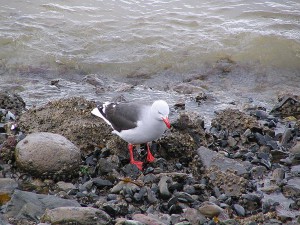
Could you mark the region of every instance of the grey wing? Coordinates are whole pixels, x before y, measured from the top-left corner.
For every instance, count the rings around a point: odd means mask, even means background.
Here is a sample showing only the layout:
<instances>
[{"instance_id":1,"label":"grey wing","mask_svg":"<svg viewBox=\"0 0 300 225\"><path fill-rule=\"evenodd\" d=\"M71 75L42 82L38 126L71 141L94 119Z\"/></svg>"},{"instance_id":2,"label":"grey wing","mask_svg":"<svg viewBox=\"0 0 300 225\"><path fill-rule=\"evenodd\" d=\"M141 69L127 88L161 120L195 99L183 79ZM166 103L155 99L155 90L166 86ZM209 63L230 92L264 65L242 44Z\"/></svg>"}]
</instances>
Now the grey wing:
<instances>
[{"instance_id":1,"label":"grey wing","mask_svg":"<svg viewBox=\"0 0 300 225\"><path fill-rule=\"evenodd\" d=\"M123 130L133 129L137 126L137 122L139 121L141 116L140 116L143 109L143 106L131 103L120 103L118 104L113 104L109 105L106 109L106 117L111 123L113 127L113 128L119 132Z\"/></svg>"}]
</instances>

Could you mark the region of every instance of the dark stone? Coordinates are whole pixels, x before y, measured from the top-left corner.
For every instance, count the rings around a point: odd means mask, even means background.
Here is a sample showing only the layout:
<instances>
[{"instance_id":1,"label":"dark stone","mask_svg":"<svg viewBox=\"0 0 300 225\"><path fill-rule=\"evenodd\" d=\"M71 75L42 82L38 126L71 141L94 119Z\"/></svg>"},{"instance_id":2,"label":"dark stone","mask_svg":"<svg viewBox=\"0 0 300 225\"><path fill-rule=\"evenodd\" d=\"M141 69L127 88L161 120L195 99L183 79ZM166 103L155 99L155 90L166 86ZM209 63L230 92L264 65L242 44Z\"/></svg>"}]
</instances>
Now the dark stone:
<instances>
[{"instance_id":1,"label":"dark stone","mask_svg":"<svg viewBox=\"0 0 300 225\"><path fill-rule=\"evenodd\" d=\"M273 163L277 163L281 161L280 160L284 159L289 156L288 152L285 152L281 150L275 149L277 150L271 150L272 160Z\"/></svg>"},{"instance_id":2,"label":"dark stone","mask_svg":"<svg viewBox=\"0 0 300 225\"><path fill-rule=\"evenodd\" d=\"M126 177L131 177L133 179L137 179L139 175L140 176L141 175L141 171L138 169L136 165L130 164L125 165L122 169L122 170L124 173Z\"/></svg>"},{"instance_id":3,"label":"dark stone","mask_svg":"<svg viewBox=\"0 0 300 225\"><path fill-rule=\"evenodd\" d=\"M175 167L177 170L181 170L183 167L181 163L177 163L176 162Z\"/></svg>"},{"instance_id":4,"label":"dark stone","mask_svg":"<svg viewBox=\"0 0 300 225\"><path fill-rule=\"evenodd\" d=\"M10 111L14 114L18 116L19 115L25 110L25 103L21 97L17 94L10 93L8 92L0 91L0 108L5 109Z\"/></svg>"},{"instance_id":5,"label":"dark stone","mask_svg":"<svg viewBox=\"0 0 300 225\"><path fill-rule=\"evenodd\" d=\"M166 176L162 176L158 184L160 195L163 199L169 199L171 197L171 193L169 192L168 185L169 181L170 183L170 178Z\"/></svg>"},{"instance_id":6,"label":"dark stone","mask_svg":"<svg viewBox=\"0 0 300 225\"><path fill-rule=\"evenodd\" d=\"M44 213L46 209L53 209L59 207L63 207L67 206L74 207L80 207L80 204L74 200L70 200L64 199L51 195L38 194L17 190L15 190L12 196L10 201L5 205L4 212L7 217L11 217L18 220L27 219L31 221L34 221L38 223L40 218Z\"/></svg>"},{"instance_id":7,"label":"dark stone","mask_svg":"<svg viewBox=\"0 0 300 225\"><path fill-rule=\"evenodd\" d=\"M182 209L181 205L177 204L173 205L169 208L169 214L179 214L183 212L183 207Z\"/></svg>"},{"instance_id":8,"label":"dark stone","mask_svg":"<svg viewBox=\"0 0 300 225\"><path fill-rule=\"evenodd\" d=\"M155 195L153 191L149 188L147 188L147 198L150 204L153 204L158 202L158 200Z\"/></svg>"},{"instance_id":9,"label":"dark stone","mask_svg":"<svg viewBox=\"0 0 300 225\"><path fill-rule=\"evenodd\" d=\"M270 161L265 159L260 159L256 158L252 160L251 163L265 166L267 169L271 169L271 165L272 166Z\"/></svg>"},{"instance_id":10,"label":"dark stone","mask_svg":"<svg viewBox=\"0 0 300 225\"><path fill-rule=\"evenodd\" d=\"M149 167L144 171L144 175L151 173L155 170L154 169L153 167Z\"/></svg>"},{"instance_id":11,"label":"dark stone","mask_svg":"<svg viewBox=\"0 0 300 225\"><path fill-rule=\"evenodd\" d=\"M272 140L268 140L266 144L268 146L272 149L270 150L278 149L278 146L276 141Z\"/></svg>"},{"instance_id":12,"label":"dark stone","mask_svg":"<svg viewBox=\"0 0 300 225\"><path fill-rule=\"evenodd\" d=\"M146 196L147 191L146 187L142 187L139 192L134 194L133 198L136 202L140 202L144 197L145 196Z\"/></svg>"},{"instance_id":13,"label":"dark stone","mask_svg":"<svg viewBox=\"0 0 300 225\"><path fill-rule=\"evenodd\" d=\"M183 192L176 192L175 194L174 192L174 197L175 195L178 199L179 201L179 199L186 200L186 202L187 202L191 203L195 201L190 194Z\"/></svg>"},{"instance_id":14,"label":"dark stone","mask_svg":"<svg viewBox=\"0 0 300 225\"><path fill-rule=\"evenodd\" d=\"M259 145L266 145L267 143L264 136L261 134L257 132L257 133L254 134L257 142Z\"/></svg>"},{"instance_id":15,"label":"dark stone","mask_svg":"<svg viewBox=\"0 0 300 225\"><path fill-rule=\"evenodd\" d=\"M167 204L168 208L169 208L174 205L177 204L178 200L179 199L175 196L171 197L173 198L170 198Z\"/></svg>"},{"instance_id":16,"label":"dark stone","mask_svg":"<svg viewBox=\"0 0 300 225\"><path fill-rule=\"evenodd\" d=\"M238 216L240 216L244 217L245 215L245 210L242 206L238 204L234 204L233 207L236 212Z\"/></svg>"},{"instance_id":17,"label":"dark stone","mask_svg":"<svg viewBox=\"0 0 300 225\"><path fill-rule=\"evenodd\" d=\"M153 183L158 179L157 176L156 176L153 174L148 174L144 176L143 181L145 184L149 183Z\"/></svg>"},{"instance_id":18,"label":"dark stone","mask_svg":"<svg viewBox=\"0 0 300 225\"><path fill-rule=\"evenodd\" d=\"M182 191L184 186L184 184L182 183L175 182L169 185L169 191L173 192L176 191Z\"/></svg>"},{"instance_id":19,"label":"dark stone","mask_svg":"<svg viewBox=\"0 0 300 225\"><path fill-rule=\"evenodd\" d=\"M113 186L112 182L111 182L108 180L104 180L100 178L94 178L93 180L93 184L98 188L102 189L103 188L108 187L108 188Z\"/></svg>"}]
</instances>

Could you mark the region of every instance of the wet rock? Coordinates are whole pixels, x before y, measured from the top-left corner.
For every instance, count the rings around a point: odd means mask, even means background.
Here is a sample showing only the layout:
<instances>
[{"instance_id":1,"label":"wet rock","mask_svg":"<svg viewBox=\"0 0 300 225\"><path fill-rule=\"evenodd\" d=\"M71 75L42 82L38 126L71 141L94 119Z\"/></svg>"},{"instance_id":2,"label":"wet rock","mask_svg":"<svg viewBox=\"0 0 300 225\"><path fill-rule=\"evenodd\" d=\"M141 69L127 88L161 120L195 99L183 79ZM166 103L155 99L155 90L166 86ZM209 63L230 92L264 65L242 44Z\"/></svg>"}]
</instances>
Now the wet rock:
<instances>
[{"instance_id":1,"label":"wet rock","mask_svg":"<svg viewBox=\"0 0 300 225\"><path fill-rule=\"evenodd\" d=\"M277 163L281 161L280 160L284 159L289 156L288 152L287 152L280 150L271 150L272 160L273 163Z\"/></svg>"},{"instance_id":2,"label":"wet rock","mask_svg":"<svg viewBox=\"0 0 300 225\"><path fill-rule=\"evenodd\" d=\"M68 200L57 197L56 196L39 194L17 190L15 190L12 196L10 201L4 206L3 211L6 218L13 218L18 220L27 219L31 221L39 222L39 218L42 216L46 209L53 209L59 207L69 206L76 207L80 207L79 203L73 200Z\"/></svg>"},{"instance_id":3,"label":"wet rock","mask_svg":"<svg viewBox=\"0 0 300 225\"><path fill-rule=\"evenodd\" d=\"M285 208L288 209L290 206L294 201L292 199L285 197L282 193L277 191L278 192L276 192L269 194L265 194L263 195L263 199L261 200L263 207L267 201L268 204L266 205L269 205L271 212L272 210L274 211L276 206L280 205Z\"/></svg>"},{"instance_id":4,"label":"wet rock","mask_svg":"<svg viewBox=\"0 0 300 225\"><path fill-rule=\"evenodd\" d=\"M293 137L292 130L291 128L286 128L283 134L280 142L281 146L287 147L290 142L291 141Z\"/></svg>"},{"instance_id":5,"label":"wet rock","mask_svg":"<svg viewBox=\"0 0 300 225\"><path fill-rule=\"evenodd\" d=\"M225 110L218 112L217 116L213 119L211 123L212 127L215 127L222 130L226 129L229 133L230 134L234 132L239 132L240 134L244 133L247 129L253 130L253 128L260 128L260 126L256 119L238 110L232 109L225 109Z\"/></svg>"},{"instance_id":6,"label":"wet rock","mask_svg":"<svg viewBox=\"0 0 300 225\"><path fill-rule=\"evenodd\" d=\"M252 193L248 193L243 195L242 196L243 207L248 211L254 211L260 208L261 206L261 200L263 196L262 194L260 195Z\"/></svg>"},{"instance_id":7,"label":"wet rock","mask_svg":"<svg viewBox=\"0 0 300 225\"><path fill-rule=\"evenodd\" d=\"M137 166L132 164L129 164L125 165L122 169L123 173L124 171L125 176L133 178L133 179L137 179L141 173L141 172L137 167Z\"/></svg>"},{"instance_id":8,"label":"wet rock","mask_svg":"<svg viewBox=\"0 0 300 225\"><path fill-rule=\"evenodd\" d=\"M238 216L245 216L245 210L242 206L238 204L234 204L233 207L233 208L236 212Z\"/></svg>"},{"instance_id":9,"label":"wet rock","mask_svg":"<svg viewBox=\"0 0 300 225\"><path fill-rule=\"evenodd\" d=\"M5 109L10 111L14 114L18 116L25 110L25 103L21 97L17 94L10 93L8 92L0 91L0 108Z\"/></svg>"},{"instance_id":10,"label":"wet rock","mask_svg":"<svg viewBox=\"0 0 300 225\"><path fill-rule=\"evenodd\" d=\"M300 165L295 165L297 166L293 166L292 165L291 170L292 175L298 177L296 176L300 177Z\"/></svg>"},{"instance_id":11,"label":"wet rock","mask_svg":"<svg viewBox=\"0 0 300 225\"><path fill-rule=\"evenodd\" d=\"M112 162L105 158L100 158L97 163L96 168L96 174L100 176L105 175L112 172L113 170L117 168L118 164Z\"/></svg>"},{"instance_id":12,"label":"wet rock","mask_svg":"<svg viewBox=\"0 0 300 225\"><path fill-rule=\"evenodd\" d=\"M73 223L85 225L97 225L112 224L111 219L109 215L103 211L95 208L89 207L58 207L54 209L47 209L41 219L42 222L45 222L53 224L69 223Z\"/></svg>"},{"instance_id":13,"label":"wet rock","mask_svg":"<svg viewBox=\"0 0 300 225\"><path fill-rule=\"evenodd\" d=\"M0 157L4 162L8 163L14 161L15 155L14 156L15 150L15 148L17 144L18 138L19 135L12 135L14 134L8 135L6 132L4 139L0 148L1 149L0 153Z\"/></svg>"},{"instance_id":14,"label":"wet rock","mask_svg":"<svg viewBox=\"0 0 300 225\"><path fill-rule=\"evenodd\" d=\"M132 192L136 192L136 190L139 190L138 182L130 181L121 181L114 186L113 187L110 191L112 194L117 194L121 192L122 190L126 190L126 189L131 191Z\"/></svg>"},{"instance_id":15,"label":"wet rock","mask_svg":"<svg viewBox=\"0 0 300 225\"><path fill-rule=\"evenodd\" d=\"M91 113L92 109L97 106L95 103L80 97L72 97L74 98L62 99L51 102L41 107L30 109L21 115L18 123L21 130L26 133L41 132L48 132L60 134L64 136L81 149L82 154L86 155L94 151L95 145L102 147L106 146L106 142L111 136L111 128L103 120L95 118Z\"/></svg>"},{"instance_id":16,"label":"wet rock","mask_svg":"<svg viewBox=\"0 0 300 225\"><path fill-rule=\"evenodd\" d=\"M203 202L201 206L199 208L199 212L203 215L209 218L218 217L223 211L223 209L217 205L211 202Z\"/></svg>"},{"instance_id":17,"label":"wet rock","mask_svg":"<svg viewBox=\"0 0 300 225\"><path fill-rule=\"evenodd\" d=\"M254 166L251 170L250 172L252 177L256 179L259 178L263 177L266 171L267 171L266 167L262 166Z\"/></svg>"},{"instance_id":18,"label":"wet rock","mask_svg":"<svg viewBox=\"0 0 300 225\"><path fill-rule=\"evenodd\" d=\"M300 107L299 96L294 95L287 95L279 97L279 103L271 110L270 114L277 115L281 115L279 116L283 117L293 116L299 119L300 111Z\"/></svg>"},{"instance_id":19,"label":"wet rock","mask_svg":"<svg viewBox=\"0 0 300 225\"><path fill-rule=\"evenodd\" d=\"M81 160L81 156L80 151L76 146L64 137L58 134L44 132L30 134L16 145L16 161L19 168L24 171L31 173L36 176L70 175L74 175L79 168L79 164Z\"/></svg>"},{"instance_id":20,"label":"wet rock","mask_svg":"<svg viewBox=\"0 0 300 225\"><path fill-rule=\"evenodd\" d=\"M278 185L274 184L275 185L266 185L263 187L259 189L263 192L264 192L268 194L277 192L281 189L280 188Z\"/></svg>"},{"instance_id":21,"label":"wet rock","mask_svg":"<svg viewBox=\"0 0 300 225\"><path fill-rule=\"evenodd\" d=\"M190 162L192 157L195 153L194 150L201 145L207 146L207 140L205 131L204 126L204 122L198 115L190 113L182 113L179 117L172 125L171 129L167 131L166 135L156 142L161 146L160 152L161 156L167 160L176 156L177 160L179 158L183 160L186 159L187 162Z\"/></svg>"},{"instance_id":22,"label":"wet rock","mask_svg":"<svg viewBox=\"0 0 300 225\"><path fill-rule=\"evenodd\" d=\"M273 170L272 174L271 181L275 182L277 184L281 184L283 179L284 179L285 175L285 172L283 168L277 168Z\"/></svg>"},{"instance_id":23,"label":"wet rock","mask_svg":"<svg viewBox=\"0 0 300 225\"><path fill-rule=\"evenodd\" d=\"M255 116L259 119L262 120L266 120L268 117L268 115L266 111L262 110L255 110L255 111L250 113L250 114Z\"/></svg>"},{"instance_id":24,"label":"wet rock","mask_svg":"<svg viewBox=\"0 0 300 225\"><path fill-rule=\"evenodd\" d=\"M104 85L105 85L103 80L102 80L98 77L95 75L87 75L81 80L96 87L101 87L105 88Z\"/></svg>"},{"instance_id":25,"label":"wet rock","mask_svg":"<svg viewBox=\"0 0 300 225\"><path fill-rule=\"evenodd\" d=\"M115 225L143 225L145 224L138 221L132 220L128 220L124 218L117 218L116 221Z\"/></svg>"},{"instance_id":26,"label":"wet rock","mask_svg":"<svg viewBox=\"0 0 300 225\"><path fill-rule=\"evenodd\" d=\"M110 180L105 180L98 177L99 178L94 178L92 181L95 186L100 189L102 189L106 187L109 188L113 186L112 182L108 181Z\"/></svg>"},{"instance_id":27,"label":"wet rock","mask_svg":"<svg viewBox=\"0 0 300 225\"><path fill-rule=\"evenodd\" d=\"M147 188L147 198L150 204L153 204L158 202L158 198L157 200L155 193L149 188Z\"/></svg>"},{"instance_id":28,"label":"wet rock","mask_svg":"<svg viewBox=\"0 0 300 225\"><path fill-rule=\"evenodd\" d=\"M133 198L136 202L140 202L142 199L143 201L143 199L147 192L147 188L146 187L142 187L139 192L135 193L133 197Z\"/></svg>"},{"instance_id":29,"label":"wet rock","mask_svg":"<svg viewBox=\"0 0 300 225\"><path fill-rule=\"evenodd\" d=\"M197 151L198 154L202 163L206 168L206 176L209 180L212 186L220 188L226 195L231 196L239 196L246 191L248 185L248 181L244 177L248 177L249 173L246 169L250 165L245 162L239 162L235 160L227 158L220 154L210 150L203 147L200 147Z\"/></svg>"},{"instance_id":30,"label":"wet rock","mask_svg":"<svg viewBox=\"0 0 300 225\"><path fill-rule=\"evenodd\" d=\"M271 169L271 163L270 161L263 158L255 158L252 160L251 161L252 164L261 165L265 166L267 169Z\"/></svg>"},{"instance_id":31,"label":"wet rock","mask_svg":"<svg viewBox=\"0 0 300 225\"><path fill-rule=\"evenodd\" d=\"M209 167L215 166L222 171L226 171L228 169L235 171L236 171L237 175L244 175L248 174L248 172L247 168L251 169L251 165L246 162L238 161L228 158L223 155L213 151L209 149L202 146L197 150L197 154L198 154L202 163L206 168L211 168Z\"/></svg>"},{"instance_id":32,"label":"wet rock","mask_svg":"<svg viewBox=\"0 0 300 225\"><path fill-rule=\"evenodd\" d=\"M173 91L183 94L191 94L201 92L205 91L204 90L204 89L198 86L192 85L194 84L186 83L181 83L177 85L175 85L172 89Z\"/></svg>"},{"instance_id":33,"label":"wet rock","mask_svg":"<svg viewBox=\"0 0 300 225\"><path fill-rule=\"evenodd\" d=\"M285 223L296 218L296 217L300 215L300 212L299 211L295 211L291 210L285 208L280 205L279 205L277 206L276 207L276 211L277 217L281 222Z\"/></svg>"},{"instance_id":34,"label":"wet rock","mask_svg":"<svg viewBox=\"0 0 300 225\"><path fill-rule=\"evenodd\" d=\"M180 110L184 110L185 108L185 103L184 99L180 99L174 104L174 108L178 110L179 109Z\"/></svg>"},{"instance_id":35,"label":"wet rock","mask_svg":"<svg viewBox=\"0 0 300 225\"><path fill-rule=\"evenodd\" d=\"M293 178L289 180L288 180L287 184L283 187L283 194L288 197L294 197L299 198L300 196L300 177L295 177Z\"/></svg>"},{"instance_id":36,"label":"wet rock","mask_svg":"<svg viewBox=\"0 0 300 225\"><path fill-rule=\"evenodd\" d=\"M178 199L178 201L191 203L195 201L193 197L189 194L184 192L176 192L175 194L174 192L174 197L175 195Z\"/></svg>"},{"instance_id":37,"label":"wet rock","mask_svg":"<svg viewBox=\"0 0 300 225\"><path fill-rule=\"evenodd\" d=\"M77 189L76 188L75 185L71 183L67 183L63 181L60 181L55 184L58 186L58 189L66 192L73 190Z\"/></svg>"},{"instance_id":38,"label":"wet rock","mask_svg":"<svg viewBox=\"0 0 300 225\"><path fill-rule=\"evenodd\" d=\"M300 157L300 142L297 142L296 145L295 145L289 150L292 154L297 155L299 155Z\"/></svg>"},{"instance_id":39,"label":"wet rock","mask_svg":"<svg viewBox=\"0 0 300 225\"><path fill-rule=\"evenodd\" d=\"M158 184L160 195L163 199L167 199L170 198L171 194L169 191L168 187L168 183L172 180L168 177L166 176L162 176Z\"/></svg>"},{"instance_id":40,"label":"wet rock","mask_svg":"<svg viewBox=\"0 0 300 225\"><path fill-rule=\"evenodd\" d=\"M204 214L199 214L199 211L197 209L191 208L186 208L188 209L184 209L182 215L185 219L187 219L190 224L204 224L206 222L206 218L202 215Z\"/></svg>"},{"instance_id":41,"label":"wet rock","mask_svg":"<svg viewBox=\"0 0 300 225\"><path fill-rule=\"evenodd\" d=\"M111 216L114 217L118 215L121 216L125 216L132 212L129 207L127 202L126 202L122 200L112 200L114 201L104 202L105 203L96 202L96 206L103 209L103 210Z\"/></svg>"},{"instance_id":42,"label":"wet rock","mask_svg":"<svg viewBox=\"0 0 300 225\"><path fill-rule=\"evenodd\" d=\"M164 225L166 224L162 222L155 218L142 214L134 214L132 217L133 219L146 225Z\"/></svg>"},{"instance_id":43,"label":"wet rock","mask_svg":"<svg viewBox=\"0 0 300 225\"><path fill-rule=\"evenodd\" d=\"M8 178L0 178L0 192L11 193L17 188L18 188L18 184L14 179Z\"/></svg>"}]
</instances>

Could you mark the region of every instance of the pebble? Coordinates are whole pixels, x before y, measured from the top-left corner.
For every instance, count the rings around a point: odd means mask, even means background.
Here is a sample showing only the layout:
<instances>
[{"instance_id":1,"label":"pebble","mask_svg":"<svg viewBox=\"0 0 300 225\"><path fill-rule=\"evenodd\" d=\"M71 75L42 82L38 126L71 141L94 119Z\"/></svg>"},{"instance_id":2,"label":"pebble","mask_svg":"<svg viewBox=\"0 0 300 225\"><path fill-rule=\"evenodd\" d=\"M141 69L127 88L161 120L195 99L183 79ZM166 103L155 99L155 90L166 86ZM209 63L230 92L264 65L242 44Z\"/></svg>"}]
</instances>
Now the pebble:
<instances>
[{"instance_id":1,"label":"pebble","mask_svg":"<svg viewBox=\"0 0 300 225\"><path fill-rule=\"evenodd\" d=\"M245 211L244 207L238 204L234 204L233 207L233 208L236 212L238 216L240 216L244 217L245 215Z\"/></svg>"},{"instance_id":2,"label":"pebble","mask_svg":"<svg viewBox=\"0 0 300 225\"><path fill-rule=\"evenodd\" d=\"M300 177L295 177L293 178L288 180L287 184L283 187L283 192L285 196L289 197L300 198Z\"/></svg>"},{"instance_id":3,"label":"pebble","mask_svg":"<svg viewBox=\"0 0 300 225\"><path fill-rule=\"evenodd\" d=\"M165 225L165 224L157 219L151 217L143 214L134 214L132 217L132 219L142 223L146 225Z\"/></svg>"},{"instance_id":4,"label":"pebble","mask_svg":"<svg viewBox=\"0 0 300 225\"><path fill-rule=\"evenodd\" d=\"M98 177L96 179L95 177L92 181L94 186L95 185L97 188L101 189L107 187L105 188L109 188L113 186L112 182L108 181L110 180L105 180Z\"/></svg>"},{"instance_id":5,"label":"pebble","mask_svg":"<svg viewBox=\"0 0 300 225\"><path fill-rule=\"evenodd\" d=\"M216 217L220 215L223 211L223 209L217 205L211 202L203 202L201 206L199 208L199 212L203 215L210 218Z\"/></svg>"},{"instance_id":6,"label":"pebble","mask_svg":"<svg viewBox=\"0 0 300 225\"><path fill-rule=\"evenodd\" d=\"M158 184L160 196L164 199L167 199L171 197L171 193L169 191L168 187L168 183L171 181L169 177L165 176L162 176Z\"/></svg>"},{"instance_id":7,"label":"pebble","mask_svg":"<svg viewBox=\"0 0 300 225\"><path fill-rule=\"evenodd\" d=\"M9 178L0 178L0 192L3 193L3 192L7 193L11 193L16 189L17 189L19 185L18 186L18 182L13 179Z\"/></svg>"},{"instance_id":8,"label":"pebble","mask_svg":"<svg viewBox=\"0 0 300 225\"><path fill-rule=\"evenodd\" d=\"M293 146L290 150L291 153L296 155L300 155L300 142L299 140L296 144L296 145Z\"/></svg>"},{"instance_id":9,"label":"pebble","mask_svg":"<svg viewBox=\"0 0 300 225\"><path fill-rule=\"evenodd\" d=\"M281 183L281 182L285 177L285 172L283 168L277 168L273 170L272 174L271 181L273 181L277 184Z\"/></svg>"},{"instance_id":10,"label":"pebble","mask_svg":"<svg viewBox=\"0 0 300 225\"><path fill-rule=\"evenodd\" d=\"M75 185L71 183L67 183L63 181L60 181L56 183L58 187L58 189L64 191L68 192L69 191L74 190L76 189Z\"/></svg>"}]
</instances>

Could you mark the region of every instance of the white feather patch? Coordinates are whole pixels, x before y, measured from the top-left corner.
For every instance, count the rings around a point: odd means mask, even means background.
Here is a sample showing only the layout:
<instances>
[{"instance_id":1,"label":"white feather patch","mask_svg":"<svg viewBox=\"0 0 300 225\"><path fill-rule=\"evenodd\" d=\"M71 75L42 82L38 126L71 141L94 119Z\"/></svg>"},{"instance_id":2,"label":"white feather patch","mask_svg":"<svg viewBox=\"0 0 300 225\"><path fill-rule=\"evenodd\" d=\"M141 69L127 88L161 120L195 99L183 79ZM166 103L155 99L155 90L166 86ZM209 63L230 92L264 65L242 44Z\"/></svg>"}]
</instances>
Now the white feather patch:
<instances>
[{"instance_id":1,"label":"white feather patch","mask_svg":"<svg viewBox=\"0 0 300 225\"><path fill-rule=\"evenodd\" d=\"M91 112L92 114L98 117L102 118L102 114L100 112L98 108L94 108Z\"/></svg>"},{"instance_id":2,"label":"white feather patch","mask_svg":"<svg viewBox=\"0 0 300 225\"><path fill-rule=\"evenodd\" d=\"M113 128L112 124L102 115L98 108L94 108L91 112L92 114L103 119L105 122Z\"/></svg>"}]
</instances>

